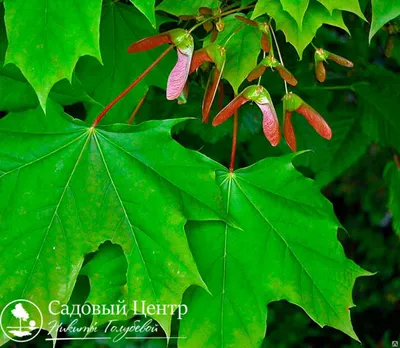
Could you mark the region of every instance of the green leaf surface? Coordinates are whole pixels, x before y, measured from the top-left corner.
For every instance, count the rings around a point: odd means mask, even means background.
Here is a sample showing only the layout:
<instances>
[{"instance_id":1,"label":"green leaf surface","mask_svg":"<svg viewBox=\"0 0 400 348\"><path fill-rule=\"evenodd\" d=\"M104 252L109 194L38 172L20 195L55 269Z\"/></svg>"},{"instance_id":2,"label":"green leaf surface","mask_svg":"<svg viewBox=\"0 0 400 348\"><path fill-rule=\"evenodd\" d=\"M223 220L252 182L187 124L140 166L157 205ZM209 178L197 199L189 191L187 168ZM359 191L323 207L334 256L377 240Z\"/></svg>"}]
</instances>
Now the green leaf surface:
<instances>
[{"instance_id":1,"label":"green leaf surface","mask_svg":"<svg viewBox=\"0 0 400 348\"><path fill-rule=\"evenodd\" d=\"M389 163L385 169L384 177L387 184L389 188L389 199L388 206L390 211L392 215L393 223L392 221L394 231L398 236L400 233L400 170L395 163Z\"/></svg>"},{"instance_id":2,"label":"green leaf surface","mask_svg":"<svg viewBox=\"0 0 400 348\"><path fill-rule=\"evenodd\" d=\"M303 19L306 11L309 4L309 0L280 0L282 6L284 11L288 12L295 20L298 25L298 26L301 31Z\"/></svg>"},{"instance_id":3,"label":"green leaf surface","mask_svg":"<svg viewBox=\"0 0 400 348\"><path fill-rule=\"evenodd\" d=\"M164 0L157 8L157 9L171 14L176 16L187 15L195 15L199 14L199 8L202 7L214 8L218 8L218 0L182 0L178 1L174 0Z\"/></svg>"},{"instance_id":4,"label":"green leaf surface","mask_svg":"<svg viewBox=\"0 0 400 348\"><path fill-rule=\"evenodd\" d=\"M360 7L360 5L359 0L337 0L331 1L333 0L317 0L326 7L329 11L331 13L335 10L339 10L351 12L357 15L364 20L366 20L366 19Z\"/></svg>"},{"instance_id":5,"label":"green leaf surface","mask_svg":"<svg viewBox=\"0 0 400 348\"><path fill-rule=\"evenodd\" d=\"M282 30L285 35L287 42L291 43L295 48L300 58L302 58L303 51L312 40L316 34L318 29L324 24L328 24L342 29L348 32L348 30L343 20L341 12L336 10L331 14L320 4L316 2L311 2L304 16L302 30L300 31L296 22L287 12L283 10L282 6L279 0L259 0L256 5L252 18L256 18L262 15L267 14L274 19L278 30Z\"/></svg>"},{"instance_id":6,"label":"green leaf surface","mask_svg":"<svg viewBox=\"0 0 400 348\"><path fill-rule=\"evenodd\" d=\"M284 299L303 308L312 319L322 326L326 325L336 328L357 339L350 321L350 309L353 305L352 298L352 288L357 277L370 274L345 257L342 246L337 239L337 231L340 226L334 214L332 206L322 195L314 183L297 172L291 163L293 155L274 158L267 158L248 168L237 170L232 174L225 170L217 172L217 179L224 194L226 209L233 218L239 222L240 229L231 227L221 222L193 223L188 226L189 242L200 272L212 295L197 287L186 299L190 309L180 325L180 335L189 337L180 341L180 347L194 347L197 341L208 347L258 347L265 335L267 310L266 305L270 302Z\"/></svg>"},{"instance_id":7,"label":"green leaf surface","mask_svg":"<svg viewBox=\"0 0 400 348\"><path fill-rule=\"evenodd\" d=\"M72 79L72 73L79 58L85 55L90 55L100 60L99 37L99 29L101 5L101 0L92 0L76 2L72 4L67 2L40 0L31 1L17 0L6 0L5 5L5 21L9 45L7 51L5 64L12 63L16 64L37 93L41 105L45 109L48 94L55 83L65 78Z\"/></svg>"},{"instance_id":8,"label":"green leaf surface","mask_svg":"<svg viewBox=\"0 0 400 348\"><path fill-rule=\"evenodd\" d=\"M106 0L103 7L101 22L101 49L103 61L103 65L89 56L81 59L77 66L77 76L87 92L99 105L87 105L87 122L93 121L103 108L138 77L168 46L165 46L145 52L134 54L128 54L127 49L131 44L145 37L156 34L155 30L150 26L148 22L134 7L119 3ZM138 103L148 90L150 85L166 88L167 79L176 58L176 52L171 52L162 62L137 85L134 90L130 93L114 107L103 121L105 123L127 122Z\"/></svg>"},{"instance_id":9,"label":"green leaf surface","mask_svg":"<svg viewBox=\"0 0 400 348\"><path fill-rule=\"evenodd\" d=\"M145 300L149 303L179 304L184 291L192 284L203 285L189 249L184 228L187 219L201 220L218 219L224 215L219 189L215 182L215 170L221 170L222 166L198 153L184 148L170 138L171 127L183 120L150 121L137 126L124 125L94 129L77 120L72 122L60 111L50 113L45 116L54 124L46 130L42 128L18 129L18 115L13 116L8 123L0 121L0 190L2 198L0 202L0 251L3 262L0 272L1 307L18 297L33 300L42 310L46 330L50 320L59 320L47 311L49 302L56 299L62 304L68 302L85 255L96 250L103 242L108 241L121 246L128 262L127 281L127 303L129 309L135 300ZM170 329L170 315L157 315L156 319L168 334ZM36 115L30 113L29 118L44 119L39 108Z\"/></svg>"},{"instance_id":10,"label":"green leaf surface","mask_svg":"<svg viewBox=\"0 0 400 348\"><path fill-rule=\"evenodd\" d=\"M92 257L82 268L80 274L88 277L90 285L90 290L89 295L86 301L93 304L103 304L110 305L120 303L126 299L127 291L127 279L126 277L128 265L126 257L121 247L110 243L103 243ZM100 316L93 316L93 322L96 322L100 325L110 320L120 320L127 319L126 316L120 315L119 317L114 315L107 316L102 315Z\"/></svg>"},{"instance_id":11,"label":"green leaf surface","mask_svg":"<svg viewBox=\"0 0 400 348\"><path fill-rule=\"evenodd\" d=\"M374 83L359 83L352 86L354 90L362 100L363 104L363 113L362 124L364 132L373 140L377 141L386 146L391 145L400 151L400 117L398 116L398 112L400 104L400 91L393 87L394 85L387 81L389 83L385 86L380 86Z\"/></svg>"},{"instance_id":12,"label":"green leaf surface","mask_svg":"<svg viewBox=\"0 0 400 348\"><path fill-rule=\"evenodd\" d=\"M155 6L155 0L130 0L132 3L139 11L143 13L150 22L151 24L154 28L156 27Z\"/></svg>"},{"instance_id":13,"label":"green leaf surface","mask_svg":"<svg viewBox=\"0 0 400 348\"><path fill-rule=\"evenodd\" d=\"M374 36L381 27L391 20L399 16L400 16L400 2L397 0L372 0L372 21L369 36L369 41Z\"/></svg>"},{"instance_id":14,"label":"green leaf surface","mask_svg":"<svg viewBox=\"0 0 400 348\"><path fill-rule=\"evenodd\" d=\"M225 27L224 31L220 32L217 38L216 42L226 48L226 62L223 74L223 76L231 85L236 94L238 93L239 87L251 71L257 64L257 58L261 49L260 40L261 34L257 28L247 25L243 26L243 23L235 18L236 15L244 15L242 14L238 13L224 18ZM204 45L209 44L209 38L205 41ZM243 28L238 31L237 30L241 27Z\"/></svg>"}]
</instances>

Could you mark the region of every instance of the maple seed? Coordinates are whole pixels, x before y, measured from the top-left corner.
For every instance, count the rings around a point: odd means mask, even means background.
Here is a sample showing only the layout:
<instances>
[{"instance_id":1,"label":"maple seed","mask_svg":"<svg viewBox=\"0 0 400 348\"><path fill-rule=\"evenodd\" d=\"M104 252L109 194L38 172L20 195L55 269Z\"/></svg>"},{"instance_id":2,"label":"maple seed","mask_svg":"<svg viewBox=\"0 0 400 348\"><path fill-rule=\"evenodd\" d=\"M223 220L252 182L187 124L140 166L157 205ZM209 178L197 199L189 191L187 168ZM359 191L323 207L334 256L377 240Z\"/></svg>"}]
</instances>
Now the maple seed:
<instances>
[{"instance_id":1,"label":"maple seed","mask_svg":"<svg viewBox=\"0 0 400 348\"><path fill-rule=\"evenodd\" d=\"M247 78L249 82L250 81L254 80L262 76L268 66L270 68L273 70L275 68L278 72L283 80L284 80L292 86L296 86L298 82L296 78L278 61L270 54L261 61L250 73Z\"/></svg>"},{"instance_id":2,"label":"maple seed","mask_svg":"<svg viewBox=\"0 0 400 348\"><path fill-rule=\"evenodd\" d=\"M224 122L234 114L241 106L249 101L255 102L261 111L263 116L262 126L264 134L273 147L279 144L281 137L279 122L268 91L262 86L256 86L250 86L245 89L236 97L223 109L219 112L213 121L213 126L216 126Z\"/></svg>"},{"instance_id":3,"label":"maple seed","mask_svg":"<svg viewBox=\"0 0 400 348\"><path fill-rule=\"evenodd\" d=\"M308 122L316 131L320 135L326 139L330 140L332 136L332 132L329 126L319 113L310 106L303 101L300 97L290 92L285 95L283 99L284 113L284 135L287 143L291 149L295 152L296 150L296 140L291 118L294 111L295 111L305 117Z\"/></svg>"},{"instance_id":4,"label":"maple seed","mask_svg":"<svg viewBox=\"0 0 400 348\"><path fill-rule=\"evenodd\" d=\"M225 64L226 58L226 52L224 48L215 43L213 43L203 48L198 50L194 53L189 73L192 73L199 68L200 65L205 62L213 62L215 65L215 67L211 73L209 78L202 105L202 122L208 122L209 116L214 99L221 79Z\"/></svg>"},{"instance_id":5,"label":"maple seed","mask_svg":"<svg viewBox=\"0 0 400 348\"><path fill-rule=\"evenodd\" d=\"M354 64L350 61L342 57L332 53L324 49L320 48L317 48L314 54L315 69L315 73L316 77L319 82L324 82L326 78L326 70L324 64L325 60L331 60L342 66L350 68L354 66Z\"/></svg>"},{"instance_id":6,"label":"maple seed","mask_svg":"<svg viewBox=\"0 0 400 348\"><path fill-rule=\"evenodd\" d=\"M167 99L172 100L177 99L181 94L185 86L189 73L194 47L193 38L185 29L174 29L164 33L158 34L141 40L131 45L128 49L128 53L134 53L146 51L164 44L172 44L177 48L178 58L177 62L169 76L167 86Z\"/></svg>"}]
</instances>

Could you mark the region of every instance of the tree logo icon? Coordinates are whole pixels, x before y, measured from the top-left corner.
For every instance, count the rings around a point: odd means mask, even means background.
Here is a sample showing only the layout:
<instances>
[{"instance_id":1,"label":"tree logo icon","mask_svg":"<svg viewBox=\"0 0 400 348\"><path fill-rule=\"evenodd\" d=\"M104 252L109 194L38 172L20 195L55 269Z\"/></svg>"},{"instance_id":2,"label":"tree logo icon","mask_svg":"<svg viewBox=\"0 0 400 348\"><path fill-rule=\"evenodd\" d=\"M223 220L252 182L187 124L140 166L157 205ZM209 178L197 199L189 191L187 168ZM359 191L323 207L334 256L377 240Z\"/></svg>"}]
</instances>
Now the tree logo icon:
<instances>
[{"instance_id":1,"label":"tree logo icon","mask_svg":"<svg viewBox=\"0 0 400 348\"><path fill-rule=\"evenodd\" d=\"M26 342L34 339L39 333L43 324L43 316L38 306L29 300L19 299L9 303L5 306L0 315L0 326L5 336L15 342ZM38 330L33 333L34 330Z\"/></svg>"}]
</instances>

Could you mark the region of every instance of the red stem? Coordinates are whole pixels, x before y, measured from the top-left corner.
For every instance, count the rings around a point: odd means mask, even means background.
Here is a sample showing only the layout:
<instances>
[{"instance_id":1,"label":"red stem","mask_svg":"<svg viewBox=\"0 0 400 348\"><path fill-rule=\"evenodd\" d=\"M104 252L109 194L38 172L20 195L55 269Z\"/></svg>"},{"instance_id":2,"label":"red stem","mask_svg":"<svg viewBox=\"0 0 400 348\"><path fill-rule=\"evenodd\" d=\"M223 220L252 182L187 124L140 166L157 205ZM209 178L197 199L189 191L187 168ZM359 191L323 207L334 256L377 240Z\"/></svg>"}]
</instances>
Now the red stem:
<instances>
[{"instance_id":1,"label":"red stem","mask_svg":"<svg viewBox=\"0 0 400 348\"><path fill-rule=\"evenodd\" d=\"M101 120L115 104L119 101L133 88L159 63L174 47L175 46L171 45L139 76L134 82L130 85L119 95L106 106L103 110L97 117L94 122L93 121L92 127L96 127L97 125Z\"/></svg>"},{"instance_id":2,"label":"red stem","mask_svg":"<svg viewBox=\"0 0 400 348\"><path fill-rule=\"evenodd\" d=\"M138 112L145 100L147 96L148 92L147 91L143 97L142 97L137 105L134 110L129 119L127 123L130 124L132 124L134 120L134 119Z\"/></svg>"},{"instance_id":3,"label":"red stem","mask_svg":"<svg viewBox=\"0 0 400 348\"><path fill-rule=\"evenodd\" d=\"M236 110L234 114L232 142L232 146L231 155L230 165L229 169L231 173L234 171L235 162L237 145L238 124L238 110Z\"/></svg>"}]
</instances>

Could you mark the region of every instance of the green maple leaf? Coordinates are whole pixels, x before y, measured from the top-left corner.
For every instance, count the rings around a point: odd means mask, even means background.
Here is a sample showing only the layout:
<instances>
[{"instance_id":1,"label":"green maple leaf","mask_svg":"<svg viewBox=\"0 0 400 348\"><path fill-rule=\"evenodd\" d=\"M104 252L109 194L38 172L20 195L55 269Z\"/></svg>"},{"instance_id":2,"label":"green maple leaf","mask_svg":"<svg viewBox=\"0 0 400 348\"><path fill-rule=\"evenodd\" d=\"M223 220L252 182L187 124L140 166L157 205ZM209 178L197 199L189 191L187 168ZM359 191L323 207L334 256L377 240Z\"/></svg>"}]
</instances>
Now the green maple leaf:
<instances>
[{"instance_id":1,"label":"green maple leaf","mask_svg":"<svg viewBox=\"0 0 400 348\"><path fill-rule=\"evenodd\" d=\"M31 1L17 0L5 0L5 22L9 44L7 51L5 63L13 63L17 65L36 92L41 105L45 109L47 98L50 90L56 82L65 78L71 79L74 68L79 58L84 55L92 55L101 61L99 46L99 31L101 0L93 0L76 2L72 6L69 2L40 0Z\"/></svg>"},{"instance_id":2,"label":"green maple leaf","mask_svg":"<svg viewBox=\"0 0 400 348\"><path fill-rule=\"evenodd\" d=\"M136 54L128 54L127 49L131 44L145 37L156 34L155 30L151 27L146 19L133 7L121 3L108 1L104 2L101 23L101 49L103 61L103 65L91 57L84 57L78 64L76 69L78 77L87 92L99 105L90 104L87 108L87 120L92 122L102 108L108 104L113 98L121 92L133 81L165 50L167 46ZM138 103L148 90L149 86L153 85L165 89L168 76L176 59L172 51L164 60L135 87L135 91L130 93L113 108L104 121L107 123L126 122L129 118Z\"/></svg>"},{"instance_id":3,"label":"green maple leaf","mask_svg":"<svg viewBox=\"0 0 400 348\"><path fill-rule=\"evenodd\" d=\"M282 4L283 10L287 11L295 20L297 23L299 28L301 29L302 27L303 18L309 4L309 0L280 0L281 4Z\"/></svg>"},{"instance_id":4,"label":"green maple leaf","mask_svg":"<svg viewBox=\"0 0 400 348\"><path fill-rule=\"evenodd\" d=\"M334 214L332 206L322 195L312 181L301 176L290 163L294 155L265 159L248 168L238 170L231 174L225 170L216 174L225 198L227 211L238 222L240 229L228 226L222 222L194 223L188 226L189 243L200 271L212 295L201 289L196 289L187 297L189 309L180 326L180 336L188 337L180 341L180 347L193 347L197 341L208 347L258 347L265 335L267 310L266 305L272 301L284 299L303 308L309 316L321 326L327 325L336 328L357 339L350 321L350 309L352 305L352 288L357 277L370 274L345 257L342 245L337 241L337 231L340 226Z\"/></svg>"},{"instance_id":5,"label":"green maple leaf","mask_svg":"<svg viewBox=\"0 0 400 348\"><path fill-rule=\"evenodd\" d=\"M31 119L32 125L19 129L18 115L6 116L0 123L0 190L2 198L0 202L0 251L3 261L0 273L0 307L18 298L32 299L42 310L46 330L50 321L56 319L47 309L50 301L68 302L85 255L96 250L101 243L108 240L121 246L128 262L126 303L129 309L134 300L145 300L149 303L179 304L183 293L191 284L203 285L189 249L184 229L187 220L217 219L225 214L222 208L219 189L215 182L215 172L223 167L199 153L184 148L171 139L171 128L183 120L150 121L137 126L120 125L95 129L78 120L72 121L63 112L49 109L46 118L50 124L47 128L33 126L44 120L43 113L19 115ZM168 334L170 326L170 315L154 316Z\"/></svg>"},{"instance_id":6,"label":"green maple leaf","mask_svg":"<svg viewBox=\"0 0 400 348\"><path fill-rule=\"evenodd\" d=\"M372 0L372 21L369 36L369 40L373 39L372 38L381 27L391 20L399 16L400 16L400 2L396 0Z\"/></svg>"},{"instance_id":7,"label":"green maple leaf","mask_svg":"<svg viewBox=\"0 0 400 348\"><path fill-rule=\"evenodd\" d=\"M257 58L261 49L260 42L261 34L258 29L247 25L243 27L243 23L234 17L238 15L245 16L240 13L233 14L224 18L225 27L223 31L220 32L215 42L226 48L226 61L223 73L223 77L230 83L236 94L240 86L254 67L257 65ZM204 45L208 45L210 42L208 37ZM236 31L241 27L243 28L239 31Z\"/></svg>"},{"instance_id":8,"label":"green maple leaf","mask_svg":"<svg viewBox=\"0 0 400 348\"><path fill-rule=\"evenodd\" d=\"M127 291L127 279L126 277L128 266L127 260L121 247L113 244L108 243L100 246L99 249L89 261L81 270L80 275L84 275L88 277L90 284L90 292L86 301L93 304L108 304L110 305L120 303L126 299ZM118 316L112 315L108 316L102 315L100 316L93 316L92 322L96 322L100 325L110 320L114 320L118 319L123 320L128 318L122 315Z\"/></svg>"},{"instance_id":9,"label":"green maple leaf","mask_svg":"<svg viewBox=\"0 0 400 348\"><path fill-rule=\"evenodd\" d=\"M389 163L385 169L384 177L387 184L389 188L389 201L388 206L391 212L393 220L393 229L399 236L400 232L400 170L395 163Z\"/></svg>"},{"instance_id":10,"label":"green maple leaf","mask_svg":"<svg viewBox=\"0 0 400 348\"><path fill-rule=\"evenodd\" d=\"M302 30L300 31L296 22L287 12L283 10L282 6L279 0L259 0L256 5L252 18L256 18L264 14L268 14L274 19L278 30L282 30L285 35L287 41L294 46L300 58L305 48L312 41L318 30L323 24L327 24L338 27L349 32L343 20L341 12L336 10L331 14L320 4L316 2L311 2L304 16L302 27Z\"/></svg>"},{"instance_id":11,"label":"green maple leaf","mask_svg":"<svg viewBox=\"0 0 400 348\"><path fill-rule=\"evenodd\" d=\"M172 14L176 16L187 15L195 15L199 14L199 8L201 7L216 8L218 4L218 0L182 0L178 1L174 0L164 0L156 9Z\"/></svg>"},{"instance_id":12,"label":"green maple leaf","mask_svg":"<svg viewBox=\"0 0 400 348\"><path fill-rule=\"evenodd\" d=\"M155 8L155 0L130 0L134 6L136 6L137 9L144 14L154 28L156 27Z\"/></svg>"},{"instance_id":13,"label":"green maple leaf","mask_svg":"<svg viewBox=\"0 0 400 348\"><path fill-rule=\"evenodd\" d=\"M317 0L326 7L329 11L331 13L335 10L339 10L351 12L357 15L361 18L366 21L366 19L364 15L361 10L359 1L357 0L333 0L335 1L329 0Z\"/></svg>"}]
</instances>

